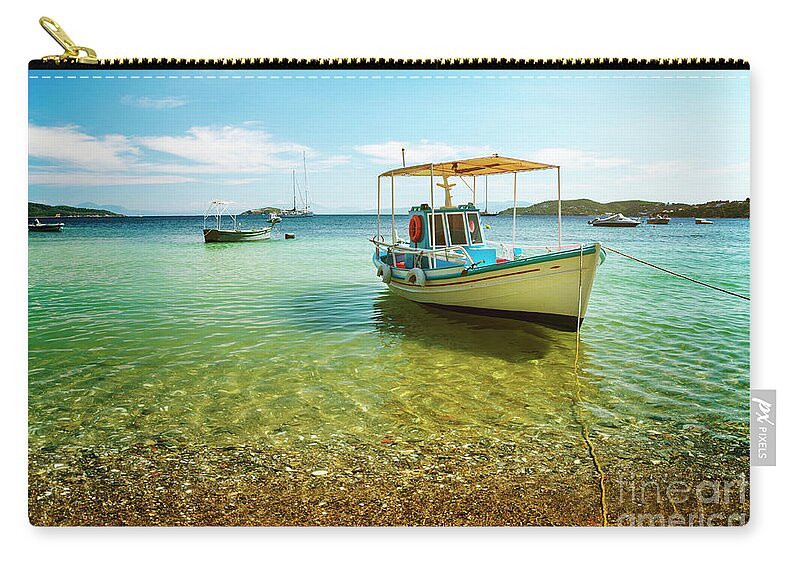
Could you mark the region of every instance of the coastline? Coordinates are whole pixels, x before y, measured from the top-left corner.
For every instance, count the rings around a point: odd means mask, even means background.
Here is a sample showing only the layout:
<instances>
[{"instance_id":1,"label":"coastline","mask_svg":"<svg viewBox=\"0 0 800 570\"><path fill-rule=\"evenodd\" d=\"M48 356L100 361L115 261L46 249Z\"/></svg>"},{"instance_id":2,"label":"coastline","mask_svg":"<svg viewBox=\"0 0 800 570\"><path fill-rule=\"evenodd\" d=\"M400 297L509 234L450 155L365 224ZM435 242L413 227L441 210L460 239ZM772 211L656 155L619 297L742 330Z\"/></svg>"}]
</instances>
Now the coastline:
<instances>
[{"instance_id":1,"label":"coastline","mask_svg":"<svg viewBox=\"0 0 800 570\"><path fill-rule=\"evenodd\" d=\"M583 443L549 445L544 442L517 443L487 440L402 442L386 437L384 443L312 442L292 448L246 445L213 448L204 446L168 446L151 439L126 449L68 448L32 451L29 456L29 520L35 526L463 526L603 526L603 498L608 525L663 526L744 525L749 515L749 476L746 457L717 458L704 474L690 459L655 463L652 456L623 464L603 457L605 498L601 496L600 478ZM667 487L679 478L681 486Z\"/></svg>"}]
</instances>

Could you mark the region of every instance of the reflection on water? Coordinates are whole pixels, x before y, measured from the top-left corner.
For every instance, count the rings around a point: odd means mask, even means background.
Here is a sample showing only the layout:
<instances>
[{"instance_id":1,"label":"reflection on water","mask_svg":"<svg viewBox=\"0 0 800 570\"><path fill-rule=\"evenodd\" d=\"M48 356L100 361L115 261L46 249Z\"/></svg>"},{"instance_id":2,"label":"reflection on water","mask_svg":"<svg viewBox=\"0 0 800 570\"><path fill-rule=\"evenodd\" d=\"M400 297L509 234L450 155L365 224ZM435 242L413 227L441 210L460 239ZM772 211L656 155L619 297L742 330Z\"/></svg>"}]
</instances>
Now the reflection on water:
<instances>
[{"instance_id":1,"label":"reflection on water","mask_svg":"<svg viewBox=\"0 0 800 570\"><path fill-rule=\"evenodd\" d=\"M374 317L378 332L382 333L385 342L390 344L403 340L435 351L440 349L462 351L466 358L481 356L517 363L540 360L546 357L554 345L565 337L554 331L536 324L507 319L473 315L415 303L385 291L377 296L374 303Z\"/></svg>"}]
</instances>

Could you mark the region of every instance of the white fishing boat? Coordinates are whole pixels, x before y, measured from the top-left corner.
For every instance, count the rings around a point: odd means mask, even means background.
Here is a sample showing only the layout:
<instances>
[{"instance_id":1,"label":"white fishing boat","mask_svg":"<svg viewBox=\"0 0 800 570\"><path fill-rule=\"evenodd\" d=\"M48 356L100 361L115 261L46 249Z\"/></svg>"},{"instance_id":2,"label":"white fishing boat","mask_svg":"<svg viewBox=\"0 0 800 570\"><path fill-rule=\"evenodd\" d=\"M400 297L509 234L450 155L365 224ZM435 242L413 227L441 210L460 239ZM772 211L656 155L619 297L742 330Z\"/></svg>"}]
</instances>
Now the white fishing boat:
<instances>
[{"instance_id":1,"label":"white fishing boat","mask_svg":"<svg viewBox=\"0 0 800 570\"><path fill-rule=\"evenodd\" d=\"M388 178L391 186L391 240L387 242L381 234L381 220L379 215L377 233L371 240L374 246L373 261L379 275L393 293L416 302L469 312L546 323L560 329L575 330L584 319L597 268L606 257L599 243L562 245L561 229L560 167L552 165L494 155L492 156L397 168L380 174L378 178L378 213L381 205L381 181ZM550 245L525 245L516 242L518 174L555 168L558 181L558 228L557 243ZM481 176L497 176L506 180L513 190L514 205L510 241L505 243L489 242L484 234L480 211L475 205L476 180ZM411 208L407 239L400 239L395 221L395 181L405 177L429 177L431 201ZM457 184L449 179L458 177L472 193L472 202L454 207L450 190ZM436 206L434 186L444 189L444 204Z\"/></svg>"},{"instance_id":2,"label":"white fishing boat","mask_svg":"<svg viewBox=\"0 0 800 570\"><path fill-rule=\"evenodd\" d=\"M65 223L42 223L36 218L33 223L29 223L28 227L29 231L34 232L59 232L63 230Z\"/></svg>"},{"instance_id":3,"label":"white fishing boat","mask_svg":"<svg viewBox=\"0 0 800 570\"><path fill-rule=\"evenodd\" d=\"M206 243L234 242L255 241L270 239L273 226L281 220L270 217L270 225L258 228L246 229L241 229L236 215L231 213L229 209L230 203L222 200L213 200L209 204L204 216L203 236ZM230 220L230 228L223 227L223 220ZM213 220L210 224L209 219Z\"/></svg>"},{"instance_id":4,"label":"white fishing boat","mask_svg":"<svg viewBox=\"0 0 800 570\"><path fill-rule=\"evenodd\" d=\"M627 217L620 213L613 214L611 213L607 213L603 215L588 221L589 225L600 227L635 227L641 224L640 219L631 218Z\"/></svg>"},{"instance_id":5,"label":"white fishing boat","mask_svg":"<svg viewBox=\"0 0 800 570\"><path fill-rule=\"evenodd\" d=\"M303 152L304 179L305 183L305 198L303 198L303 194L301 192L301 200L303 203L302 207L298 209L297 204L298 186L295 175L295 171L292 171L293 201L293 209L281 210L279 214L280 216L290 218L298 218L313 217L314 214L310 207L308 191L308 181L305 156Z\"/></svg>"}]
</instances>

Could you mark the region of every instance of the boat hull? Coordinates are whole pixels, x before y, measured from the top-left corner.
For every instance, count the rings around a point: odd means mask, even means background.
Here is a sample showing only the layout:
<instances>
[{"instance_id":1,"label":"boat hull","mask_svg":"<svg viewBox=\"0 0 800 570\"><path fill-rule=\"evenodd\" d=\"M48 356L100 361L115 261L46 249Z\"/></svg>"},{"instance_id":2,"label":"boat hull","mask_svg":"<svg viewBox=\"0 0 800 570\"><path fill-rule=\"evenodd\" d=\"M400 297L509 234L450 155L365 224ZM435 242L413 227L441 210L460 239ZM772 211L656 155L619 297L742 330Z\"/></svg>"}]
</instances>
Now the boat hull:
<instances>
[{"instance_id":1,"label":"boat hull","mask_svg":"<svg viewBox=\"0 0 800 570\"><path fill-rule=\"evenodd\" d=\"M642 222L594 222L590 224L595 227L637 227Z\"/></svg>"},{"instance_id":2,"label":"boat hull","mask_svg":"<svg viewBox=\"0 0 800 570\"><path fill-rule=\"evenodd\" d=\"M270 239L272 227L265 227L254 230L236 230L204 229L203 231L204 241L207 243L225 243L234 242L257 241Z\"/></svg>"},{"instance_id":3,"label":"boat hull","mask_svg":"<svg viewBox=\"0 0 800 570\"><path fill-rule=\"evenodd\" d=\"M544 323L559 329L575 330L585 316L597 268L605 257L599 243L584 248L583 253L578 249L547 254L472 270L453 276L427 279L423 286L407 282L408 270L392 267L392 279L386 284L393 293L413 301L460 311ZM374 258L377 267L381 262Z\"/></svg>"},{"instance_id":4,"label":"boat hull","mask_svg":"<svg viewBox=\"0 0 800 570\"><path fill-rule=\"evenodd\" d=\"M64 224L43 224L39 225L29 225L28 227L29 231L34 232L59 232L63 230Z\"/></svg>"},{"instance_id":5,"label":"boat hull","mask_svg":"<svg viewBox=\"0 0 800 570\"><path fill-rule=\"evenodd\" d=\"M314 217L314 213L310 211L302 210L287 210L279 212L279 216L282 218L303 218Z\"/></svg>"}]
</instances>

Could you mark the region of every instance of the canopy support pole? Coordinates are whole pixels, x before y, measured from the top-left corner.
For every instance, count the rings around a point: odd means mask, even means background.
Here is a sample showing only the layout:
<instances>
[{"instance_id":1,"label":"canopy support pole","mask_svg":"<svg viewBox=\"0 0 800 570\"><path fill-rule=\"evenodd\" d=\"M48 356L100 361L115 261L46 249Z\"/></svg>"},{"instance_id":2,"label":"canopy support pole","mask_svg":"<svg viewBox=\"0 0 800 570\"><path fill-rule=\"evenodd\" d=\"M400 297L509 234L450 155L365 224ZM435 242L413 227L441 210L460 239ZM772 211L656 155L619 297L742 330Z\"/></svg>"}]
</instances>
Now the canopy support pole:
<instances>
[{"instance_id":1,"label":"canopy support pole","mask_svg":"<svg viewBox=\"0 0 800 570\"><path fill-rule=\"evenodd\" d=\"M473 175L473 179L472 192L473 198L472 203L474 206L477 202L476 197L476 177L477 176Z\"/></svg>"},{"instance_id":2,"label":"canopy support pole","mask_svg":"<svg viewBox=\"0 0 800 570\"><path fill-rule=\"evenodd\" d=\"M488 214L488 175L484 175L485 189L485 206L484 213Z\"/></svg>"},{"instance_id":3,"label":"canopy support pole","mask_svg":"<svg viewBox=\"0 0 800 570\"><path fill-rule=\"evenodd\" d=\"M376 239L381 242L380 226L381 204L381 178L379 175L378 179L377 198L377 232Z\"/></svg>"},{"instance_id":4,"label":"canopy support pole","mask_svg":"<svg viewBox=\"0 0 800 570\"><path fill-rule=\"evenodd\" d=\"M518 173L514 172L513 179L513 210L512 233L512 245L511 260L513 260L515 255L516 222L517 212L517 174Z\"/></svg>"},{"instance_id":5,"label":"canopy support pole","mask_svg":"<svg viewBox=\"0 0 800 570\"><path fill-rule=\"evenodd\" d=\"M557 208L558 224L558 246L559 250L561 249L562 237L562 222L561 217L562 213L561 206L561 187L560 166L557 166L557 186L558 198L557 202L558 206Z\"/></svg>"},{"instance_id":6,"label":"canopy support pole","mask_svg":"<svg viewBox=\"0 0 800 570\"><path fill-rule=\"evenodd\" d=\"M394 180L394 175L391 178L391 222L392 230L391 237L392 243L396 243L395 234L396 236L395 221L395 203Z\"/></svg>"},{"instance_id":7,"label":"canopy support pole","mask_svg":"<svg viewBox=\"0 0 800 570\"><path fill-rule=\"evenodd\" d=\"M434 192L434 184L433 163L430 166L430 187L431 209L431 221L429 229L431 235L429 240L431 249L435 250L436 244L436 230L435 217ZM436 269L436 256L434 251L433 257L429 259L431 267Z\"/></svg>"}]
</instances>

